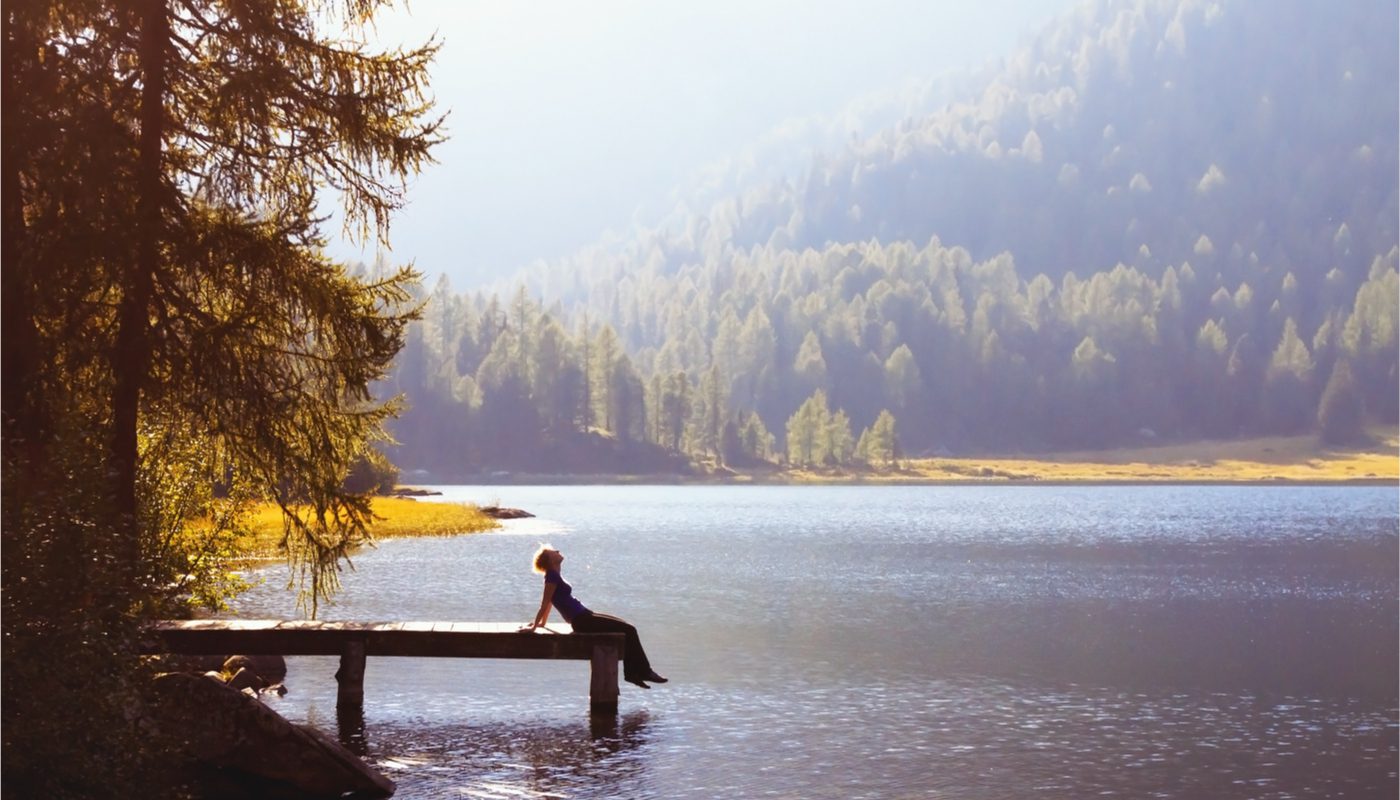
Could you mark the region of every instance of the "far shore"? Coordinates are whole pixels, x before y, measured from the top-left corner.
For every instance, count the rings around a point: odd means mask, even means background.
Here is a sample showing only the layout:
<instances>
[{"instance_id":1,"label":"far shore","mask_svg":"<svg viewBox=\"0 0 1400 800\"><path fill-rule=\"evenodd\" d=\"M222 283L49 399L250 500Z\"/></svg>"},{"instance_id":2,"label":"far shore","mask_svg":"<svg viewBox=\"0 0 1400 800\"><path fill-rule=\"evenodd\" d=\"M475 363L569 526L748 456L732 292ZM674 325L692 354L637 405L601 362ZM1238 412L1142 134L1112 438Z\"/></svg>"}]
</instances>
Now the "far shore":
<instances>
[{"instance_id":1,"label":"far shore","mask_svg":"<svg viewBox=\"0 0 1400 800\"><path fill-rule=\"evenodd\" d=\"M1373 430L1369 445L1346 448L1327 448L1313 436L1265 437L1237 440L1158 444L1099 451L1028 455L1006 454L945 456L901 459L891 469L792 469L773 466L757 468L720 468L688 474L651 474L494 472L483 474L413 476L417 485L592 485L596 484L727 485L1122 485L1248 485L1265 486L1356 485L1369 486L1400 485L1400 436L1394 428Z\"/></svg>"}]
</instances>

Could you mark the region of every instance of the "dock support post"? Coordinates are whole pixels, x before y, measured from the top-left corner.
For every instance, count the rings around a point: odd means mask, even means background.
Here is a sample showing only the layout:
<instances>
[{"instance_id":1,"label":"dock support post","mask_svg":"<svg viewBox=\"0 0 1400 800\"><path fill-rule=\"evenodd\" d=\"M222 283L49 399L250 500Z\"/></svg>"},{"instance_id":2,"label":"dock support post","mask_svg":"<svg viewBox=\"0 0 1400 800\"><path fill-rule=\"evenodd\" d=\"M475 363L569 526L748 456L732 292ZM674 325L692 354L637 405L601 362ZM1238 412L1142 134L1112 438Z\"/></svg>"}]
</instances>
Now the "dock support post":
<instances>
[{"instance_id":1,"label":"dock support post","mask_svg":"<svg viewBox=\"0 0 1400 800\"><path fill-rule=\"evenodd\" d=\"M618 709L619 688L618 683L618 671L619 651L615 645L597 645L592 649L590 676L590 711L596 714L616 714Z\"/></svg>"},{"instance_id":2,"label":"dock support post","mask_svg":"<svg viewBox=\"0 0 1400 800\"><path fill-rule=\"evenodd\" d=\"M364 694L363 682L366 660L364 640L357 639L344 642L342 648L340 666L335 676L338 682L337 706L362 706Z\"/></svg>"}]
</instances>

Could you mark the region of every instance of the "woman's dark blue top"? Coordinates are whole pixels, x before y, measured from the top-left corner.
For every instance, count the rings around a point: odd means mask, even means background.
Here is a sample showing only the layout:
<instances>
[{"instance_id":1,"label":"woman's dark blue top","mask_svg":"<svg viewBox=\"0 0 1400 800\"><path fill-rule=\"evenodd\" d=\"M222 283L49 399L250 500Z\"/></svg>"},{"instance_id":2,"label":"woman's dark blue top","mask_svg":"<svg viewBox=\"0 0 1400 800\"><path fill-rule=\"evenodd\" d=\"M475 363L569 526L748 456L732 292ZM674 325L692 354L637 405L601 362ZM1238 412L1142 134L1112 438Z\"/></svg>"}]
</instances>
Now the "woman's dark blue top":
<instances>
[{"instance_id":1,"label":"woman's dark blue top","mask_svg":"<svg viewBox=\"0 0 1400 800\"><path fill-rule=\"evenodd\" d=\"M563 579L560 573L555 570L548 570L545 574L545 584L553 584L555 588L551 599L553 607L558 610L567 622L571 622L578 616L582 614L591 613L583 604L573 597L571 585Z\"/></svg>"}]
</instances>

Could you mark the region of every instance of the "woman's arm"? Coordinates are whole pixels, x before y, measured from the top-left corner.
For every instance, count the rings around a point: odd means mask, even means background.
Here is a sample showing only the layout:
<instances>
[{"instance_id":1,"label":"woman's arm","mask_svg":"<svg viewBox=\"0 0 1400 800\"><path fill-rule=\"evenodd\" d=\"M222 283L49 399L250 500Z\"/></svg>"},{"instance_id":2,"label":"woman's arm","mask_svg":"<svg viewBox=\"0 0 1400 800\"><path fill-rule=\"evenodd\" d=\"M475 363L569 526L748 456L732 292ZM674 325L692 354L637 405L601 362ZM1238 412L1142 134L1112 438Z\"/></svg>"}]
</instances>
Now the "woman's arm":
<instances>
[{"instance_id":1,"label":"woman's arm","mask_svg":"<svg viewBox=\"0 0 1400 800\"><path fill-rule=\"evenodd\" d=\"M546 582L544 585L542 601L539 609L533 621L528 627L533 630L546 624L550 613L552 597L555 587L553 583Z\"/></svg>"}]
</instances>

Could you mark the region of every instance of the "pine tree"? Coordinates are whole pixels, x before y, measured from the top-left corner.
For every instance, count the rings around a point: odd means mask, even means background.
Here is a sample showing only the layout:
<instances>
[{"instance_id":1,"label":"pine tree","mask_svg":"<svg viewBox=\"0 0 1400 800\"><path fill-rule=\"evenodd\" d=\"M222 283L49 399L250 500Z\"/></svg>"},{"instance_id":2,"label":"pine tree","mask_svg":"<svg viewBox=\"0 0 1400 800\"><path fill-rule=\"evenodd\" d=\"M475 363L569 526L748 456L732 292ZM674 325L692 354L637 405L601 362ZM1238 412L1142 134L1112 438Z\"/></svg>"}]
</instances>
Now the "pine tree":
<instances>
[{"instance_id":1,"label":"pine tree","mask_svg":"<svg viewBox=\"0 0 1400 800\"><path fill-rule=\"evenodd\" d=\"M773 438L764 425L759 415L755 412L749 412L740 432L741 444L744 453L750 458L760 461L768 461L772 459Z\"/></svg>"},{"instance_id":2,"label":"pine tree","mask_svg":"<svg viewBox=\"0 0 1400 800\"><path fill-rule=\"evenodd\" d=\"M532 387L532 395L547 428L557 434L572 430L574 401L568 390L566 372L571 360L571 354L567 335L564 329L548 314L539 317L536 326L534 357L530 361L530 383Z\"/></svg>"},{"instance_id":3,"label":"pine tree","mask_svg":"<svg viewBox=\"0 0 1400 800\"><path fill-rule=\"evenodd\" d=\"M1353 444L1364 438L1364 413L1361 400L1351 370L1350 362L1345 359L1338 359L1322 395L1318 410L1318 425L1322 441L1326 444L1336 446Z\"/></svg>"},{"instance_id":4,"label":"pine tree","mask_svg":"<svg viewBox=\"0 0 1400 800\"><path fill-rule=\"evenodd\" d=\"M922 378L919 368L910 348L905 344L900 344L891 354L884 364L885 382L885 396L897 407L903 408L915 403L922 388Z\"/></svg>"},{"instance_id":5,"label":"pine tree","mask_svg":"<svg viewBox=\"0 0 1400 800\"><path fill-rule=\"evenodd\" d=\"M600 328L592 349L594 361L590 370L592 388L590 394L596 406L592 417L601 421L605 429L616 432L615 420L612 415L618 406L611 395L615 385L613 379L616 362L622 354L621 346L614 328L609 324L605 324Z\"/></svg>"},{"instance_id":6,"label":"pine tree","mask_svg":"<svg viewBox=\"0 0 1400 800\"><path fill-rule=\"evenodd\" d=\"M112 338L87 344L105 349L111 382L106 390L111 492L126 553L122 569L139 570L136 481L138 430L146 410L166 401L166 412L211 421L281 503L318 497L319 513L290 521L291 555L308 570L311 603L335 587L334 563L367 532L368 505L335 489L360 439L374 435L390 407L372 403L367 386L381 375L401 340L411 271L364 283L322 257L318 186L338 188L345 218L354 233L386 237L391 213L402 204L407 177L426 161L439 136L426 93L426 75L435 45L378 55L352 39L326 34L339 25L329 4L227 5L206 0L175 4L146 0L136 7L71 4L61 13L30 15L29 9L6 9L7 51L15 46L9 77L23 73L29 90L74 85L52 104L18 108L14 130L47 139L7 141L7 178L34 190L6 193L6 220L26 217L4 272L32 297L47 291L58 261L81 267L113 299L103 331ZM110 255L59 259L44 243L109 235ZM106 210L91 218L46 215L49 197L89 196ZM81 116L46 132L43 116L72 102ZM100 160L59 165L43 153L56 137L61 151ZM351 10L344 21L351 28L368 21L372 6ZM67 311L37 302L40 313Z\"/></svg>"},{"instance_id":7,"label":"pine tree","mask_svg":"<svg viewBox=\"0 0 1400 800\"><path fill-rule=\"evenodd\" d=\"M822 389L826 386L828 369L823 353L820 339L815 332L809 331L804 338L795 360L793 369L801 387L810 391Z\"/></svg>"},{"instance_id":8,"label":"pine tree","mask_svg":"<svg viewBox=\"0 0 1400 800\"><path fill-rule=\"evenodd\" d=\"M692 414L692 400L689 379L685 372L679 371L666 378L665 393L662 400L662 414L666 440L665 445L674 452L680 452L684 441L686 422Z\"/></svg>"},{"instance_id":9,"label":"pine tree","mask_svg":"<svg viewBox=\"0 0 1400 800\"><path fill-rule=\"evenodd\" d=\"M825 463L831 448L831 417L828 407L825 392L818 389L806 400L789 419L786 426L788 459L794 466L813 466Z\"/></svg>"},{"instance_id":10,"label":"pine tree","mask_svg":"<svg viewBox=\"0 0 1400 800\"><path fill-rule=\"evenodd\" d=\"M897 449L894 416L887 410L882 410L873 424L863 432L857 450L859 459L872 467L883 468L894 467Z\"/></svg>"},{"instance_id":11,"label":"pine tree","mask_svg":"<svg viewBox=\"0 0 1400 800\"><path fill-rule=\"evenodd\" d=\"M858 439L855 451L855 460L861 463L872 466L875 463L870 454L871 438L871 428L864 428Z\"/></svg>"},{"instance_id":12,"label":"pine tree","mask_svg":"<svg viewBox=\"0 0 1400 800\"><path fill-rule=\"evenodd\" d=\"M723 423L727 415L726 401L722 382L722 378L718 365L713 365L702 375L698 395L692 409L692 448L697 455L721 458L720 447L720 439Z\"/></svg>"},{"instance_id":13,"label":"pine tree","mask_svg":"<svg viewBox=\"0 0 1400 800\"><path fill-rule=\"evenodd\" d=\"M579 403L579 427L586 432L592 429L595 419L593 393L593 364L592 331L589 322L589 316L586 309L582 316L578 335L579 349L580 390Z\"/></svg>"},{"instance_id":14,"label":"pine tree","mask_svg":"<svg viewBox=\"0 0 1400 800\"><path fill-rule=\"evenodd\" d=\"M186 518L166 513L177 495L197 519L215 482L236 475L239 486L277 501L286 512L286 547L310 611L337 587L337 568L349 549L368 539L369 498L345 489L343 479L396 407L373 397L415 313L410 269L366 277L324 257L320 203L338 192L344 219L357 238L386 240L391 213L402 205L407 178L425 163L439 136L425 86L433 45L384 54L372 52L354 35L378 7L290 1L272 4L148 0L112 4L62 1L4 6L3 164L3 361L6 698L51 695L36 683L14 692L27 641L66 648L55 619L83 628L70 657L97 646L105 663L90 674L129 674L136 658L120 626L140 614L171 613L180 601L167 587L183 583L163 525L182 525ZM92 712L81 728L108 733L101 707L121 693L104 681L97 697L67 700ZM11 704L3 721L6 729L38 730ZM196 462L209 472L176 483L167 476ZM44 763L26 743L15 755L17 763ZM127 794L110 781L90 793ZM61 536L49 514L63 508ZM75 729L70 747L90 737ZM62 794L85 794L71 781Z\"/></svg>"},{"instance_id":15,"label":"pine tree","mask_svg":"<svg viewBox=\"0 0 1400 800\"><path fill-rule=\"evenodd\" d=\"M1279 344L1273 353L1265 374L1265 389L1264 402L1267 425L1276 431L1288 433L1307 428L1312 404L1308 389L1313 368L1313 361L1307 346L1298 335L1296 323L1291 317L1286 319Z\"/></svg>"},{"instance_id":16,"label":"pine tree","mask_svg":"<svg viewBox=\"0 0 1400 800\"><path fill-rule=\"evenodd\" d=\"M648 441L660 446L665 446L665 440L663 406L665 398L666 384L665 376L659 371L655 371L647 383L646 400L646 406Z\"/></svg>"},{"instance_id":17,"label":"pine tree","mask_svg":"<svg viewBox=\"0 0 1400 800\"><path fill-rule=\"evenodd\" d=\"M626 354L622 354L614 361L609 380L608 400L610 405L609 418L613 421L615 434L623 441L643 441L645 437L644 385L631 360Z\"/></svg>"},{"instance_id":18,"label":"pine tree","mask_svg":"<svg viewBox=\"0 0 1400 800\"><path fill-rule=\"evenodd\" d=\"M829 464L836 466L843 466L849 464L854 456L856 444L851 430L849 418L843 410L839 409L828 418L826 429L826 459Z\"/></svg>"}]
</instances>

